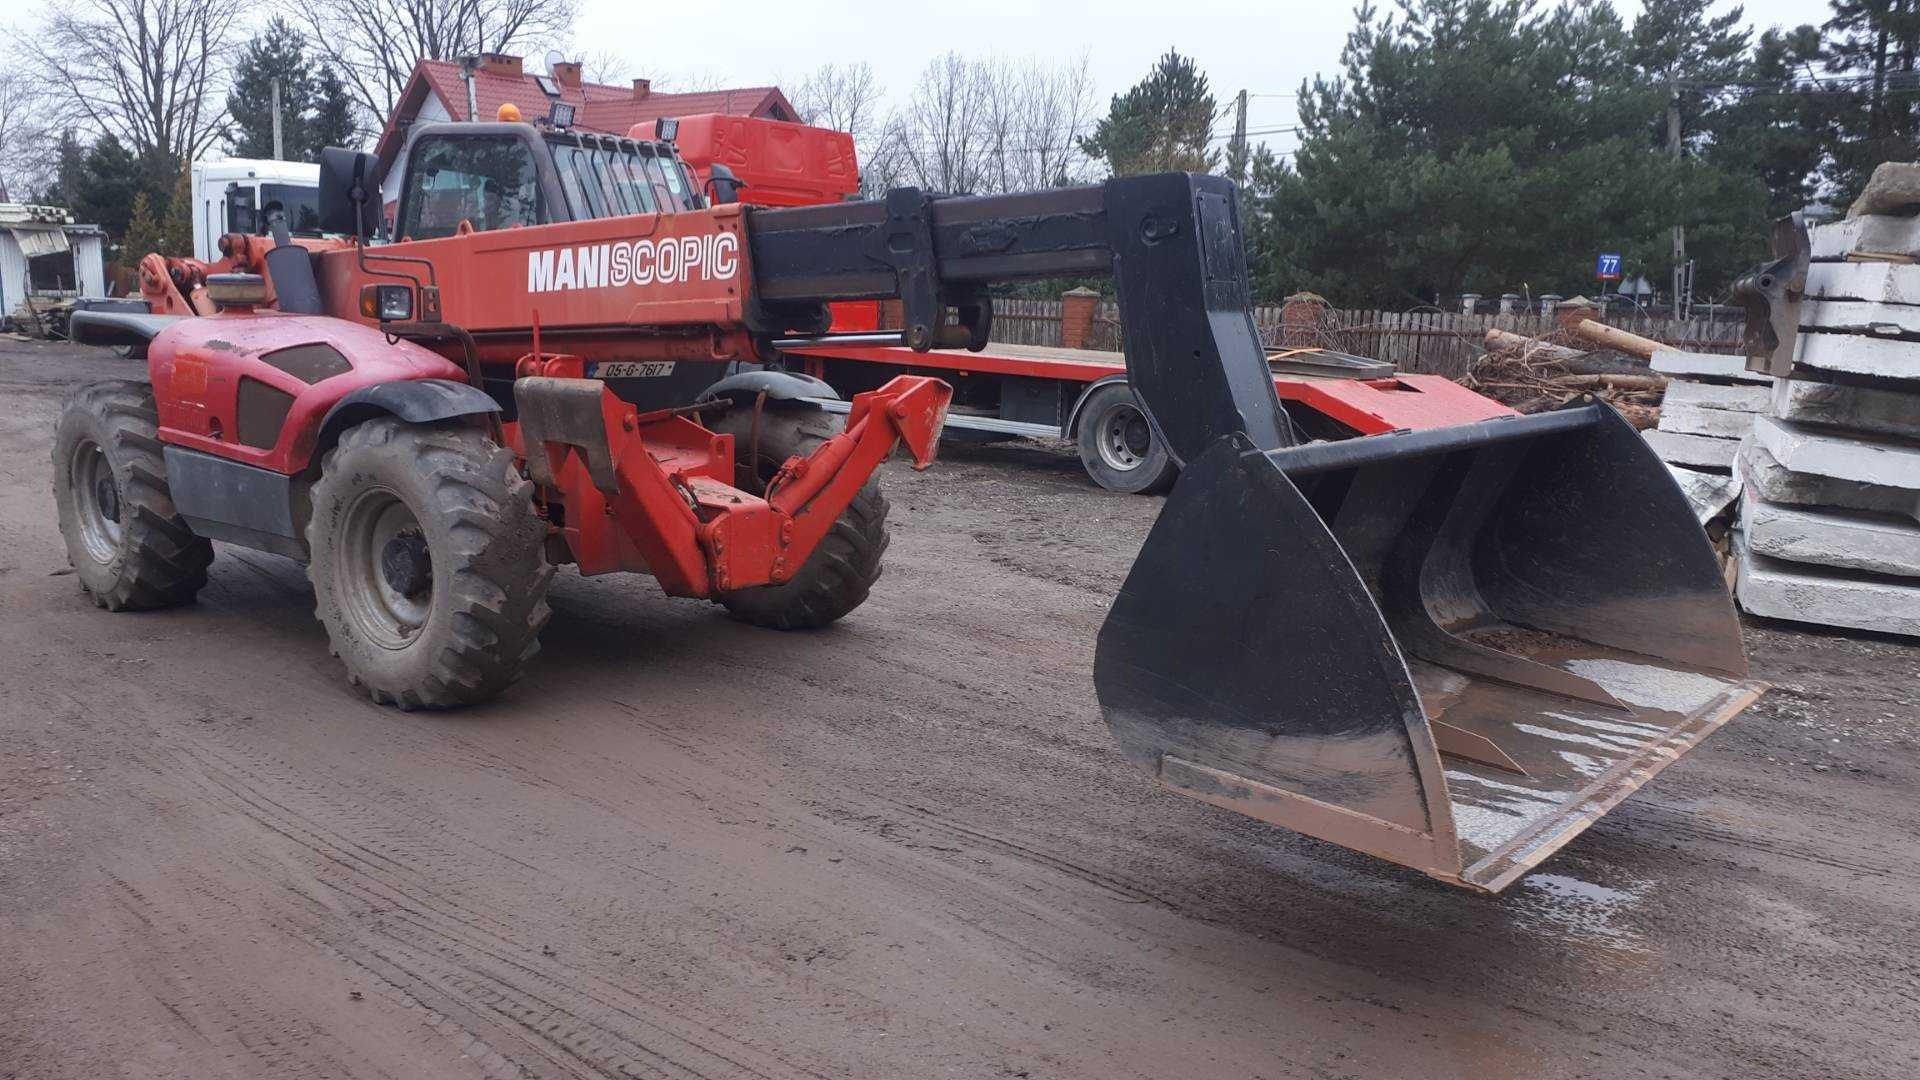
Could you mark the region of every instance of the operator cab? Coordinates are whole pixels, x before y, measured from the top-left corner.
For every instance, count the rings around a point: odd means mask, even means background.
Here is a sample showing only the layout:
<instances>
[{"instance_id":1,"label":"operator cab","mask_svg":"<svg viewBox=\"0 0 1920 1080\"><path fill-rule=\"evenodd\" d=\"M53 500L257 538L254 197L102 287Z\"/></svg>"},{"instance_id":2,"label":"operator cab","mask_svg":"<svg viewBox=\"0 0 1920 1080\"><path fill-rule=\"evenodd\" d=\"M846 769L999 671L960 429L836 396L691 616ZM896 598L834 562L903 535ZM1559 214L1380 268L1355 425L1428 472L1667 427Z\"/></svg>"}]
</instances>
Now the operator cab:
<instances>
[{"instance_id":1,"label":"operator cab","mask_svg":"<svg viewBox=\"0 0 1920 1080\"><path fill-rule=\"evenodd\" d=\"M546 129L524 122L421 124L410 139L393 235L404 240L427 240L455 235L463 222L476 231L654 213L675 213L707 206L692 173L669 142Z\"/></svg>"}]
</instances>

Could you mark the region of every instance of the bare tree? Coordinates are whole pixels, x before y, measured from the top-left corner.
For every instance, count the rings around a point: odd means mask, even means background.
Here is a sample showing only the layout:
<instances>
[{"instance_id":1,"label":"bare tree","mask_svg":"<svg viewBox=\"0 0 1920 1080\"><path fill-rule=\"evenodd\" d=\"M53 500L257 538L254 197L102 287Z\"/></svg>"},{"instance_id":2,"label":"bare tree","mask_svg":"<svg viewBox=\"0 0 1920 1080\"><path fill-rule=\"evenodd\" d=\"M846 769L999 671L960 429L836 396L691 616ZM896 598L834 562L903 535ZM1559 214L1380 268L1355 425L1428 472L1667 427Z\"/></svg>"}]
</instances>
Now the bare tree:
<instances>
[{"instance_id":1,"label":"bare tree","mask_svg":"<svg viewBox=\"0 0 1920 1080\"><path fill-rule=\"evenodd\" d=\"M238 0L74 0L51 7L24 46L48 89L54 118L114 136L144 157L174 163L190 161L209 148L220 133L224 116L221 92L239 9Z\"/></svg>"},{"instance_id":2,"label":"bare tree","mask_svg":"<svg viewBox=\"0 0 1920 1080\"><path fill-rule=\"evenodd\" d=\"M1027 190L1078 180L1087 173L1087 161L1078 148L1080 137L1090 130L1094 94L1086 56L1062 65L1039 60L970 59L953 52L934 60L921 76L909 101L891 116L868 152L862 173L870 190L901 181L939 190L987 193Z\"/></svg>"},{"instance_id":3,"label":"bare tree","mask_svg":"<svg viewBox=\"0 0 1920 1080\"><path fill-rule=\"evenodd\" d=\"M421 59L449 60L487 52L528 52L543 44L566 39L580 0L285 0L284 11L307 30L316 50L329 62L377 124L391 113L414 68Z\"/></svg>"},{"instance_id":4,"label":"bare tree","mask_svg":"<svg viewBox=\"0 0 1920 1080\"><path fill-rule=\"evenodd\" d=\"M580 55L583 81L590 83L613 84L624 82L631 78L635 69L629 57L622 51L616 48L589 49Z\"/></svg>"},{"instance_id":5,"label":"bare tree","mask_svg":"<svg viewBox=\"0 0 1920 1080\"><path fill-rule=\"evenodd\" d=\"M57 167L55 129L45 122L46 98L41 80L31 72L10 68L0 72L0 202L28 201L50 184Z\"/></svg>"},{"instance_id":6,"label":"bare tree","mask_svg":"<svg viewBox=\"0 0 1920 1080\"><path fill-rule=\"evenodd\" d=\"M866 142L875 135L882 89L869 65L864 62L843 64L830 62L820 66L801 80L792 99L802 122L846 132L853 136L858 147L864 150Z\"/></svg>"}]
</instances>

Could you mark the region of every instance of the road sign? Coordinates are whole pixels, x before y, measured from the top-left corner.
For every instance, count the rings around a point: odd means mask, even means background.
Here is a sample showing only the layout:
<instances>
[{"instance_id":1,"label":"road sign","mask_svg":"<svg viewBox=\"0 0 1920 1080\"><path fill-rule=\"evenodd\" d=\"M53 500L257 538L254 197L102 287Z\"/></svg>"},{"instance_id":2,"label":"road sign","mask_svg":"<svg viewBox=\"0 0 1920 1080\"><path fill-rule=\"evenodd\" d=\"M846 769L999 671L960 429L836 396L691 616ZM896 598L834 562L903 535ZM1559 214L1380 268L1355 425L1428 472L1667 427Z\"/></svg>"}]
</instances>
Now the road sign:
<instances>
[{"instance_id":1,"label":"road sign","mask_svg":"<svg viewBox=\"0 0 1920 1080\"><path fill-rule=\"evenodd\" d=\"M1596 274L1599 279L1605 281L1616 281L1622 278L1621 268L1622 258L1620 254L1600 254L1597 259L1596 266Z\"/></svg>"}]
</instances>

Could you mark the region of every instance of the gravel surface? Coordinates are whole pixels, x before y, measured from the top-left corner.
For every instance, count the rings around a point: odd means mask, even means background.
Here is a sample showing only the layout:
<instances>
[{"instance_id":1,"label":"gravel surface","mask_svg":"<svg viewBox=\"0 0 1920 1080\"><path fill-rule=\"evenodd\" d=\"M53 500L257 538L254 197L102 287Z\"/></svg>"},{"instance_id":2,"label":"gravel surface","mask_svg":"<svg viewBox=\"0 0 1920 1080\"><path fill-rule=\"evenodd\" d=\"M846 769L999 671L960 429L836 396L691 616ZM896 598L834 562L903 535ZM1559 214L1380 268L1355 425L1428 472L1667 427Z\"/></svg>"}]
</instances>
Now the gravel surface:
<instances>
[{"instance_id":1,"label":"gravel surface","mask_svg":"<svg viewBox=\"0 0 1920 1080\"><path fill-rule=\"evenodd\" d=\"M1112 748L1089 684L1094 632L1161 501L1098 493L1063 447L1027 443L951 448L931 473L887 466L895 532L887 573L868 604L829 631L785 635L733 623L707 604L662 598L645 578L559 579L545 652L523 684L495 705L453 714L402 714L353 697L329 654L300 564L222 546L198 604L161 614L107 615L75 585L53 519L48 453L55 410L71 388L133 367L90 349L0 344L0 1078L611 1077L1886 1078L1920 1076L1920 707L1920 649L1892 640L1750 626L1755 673L1779 688L1501 898L1486 898L1151 788Z\"/></svg>"}]
</instances>

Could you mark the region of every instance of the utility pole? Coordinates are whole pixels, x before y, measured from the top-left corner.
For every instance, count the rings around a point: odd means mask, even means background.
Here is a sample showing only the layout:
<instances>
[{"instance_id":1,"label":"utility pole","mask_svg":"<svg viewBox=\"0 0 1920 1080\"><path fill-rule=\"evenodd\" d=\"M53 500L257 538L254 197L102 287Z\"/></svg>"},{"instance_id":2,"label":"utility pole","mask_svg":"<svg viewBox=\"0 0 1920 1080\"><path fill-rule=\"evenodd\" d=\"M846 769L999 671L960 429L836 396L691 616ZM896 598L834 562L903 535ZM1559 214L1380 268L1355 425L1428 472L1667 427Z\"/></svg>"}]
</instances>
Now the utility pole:
<instances>
[{"instance_id":1,"label":"utility pole","mask_svg":"<svg viewBox=\"0 0 1920 1080\"><path fill-rule=\"evenodd\" d=\"M1236 186L1244 186L1246 179L1247 163L1250 157L1246 141L1248 93L1244 88L1237 94L1235 128L1229 151L1229 166L1232 180Z\"/></svg>"},{"instance_id":2,"label":"utility pole","mask_svg":"<svg viewBox=\"0 0 1920 1080\"><path fill-rule=\"evenodd\" d=\"M1672 233L1672 291L1674 314L1676 318L1686 318L1685 306L1690 306L1683 297L1683 289L1686 283L1686 245L1684 224L1677 220ZM1680 100L1677 82L1670 81L1670 93L1667 112L1668 149L1675 162L1679 161L1682 155Z\"/></svg>"},{"instance_id":3,"label":"utility pole","mask_svg":"<svg viewBox=\"0 0 1920 1080\"><path fill-rule=\"evenodd\" d=\"M281 93L281 82L276 77L271 84L272 126L273 155L276 160L285 160L283 145Z\"/></svg>"}]
</instances>

